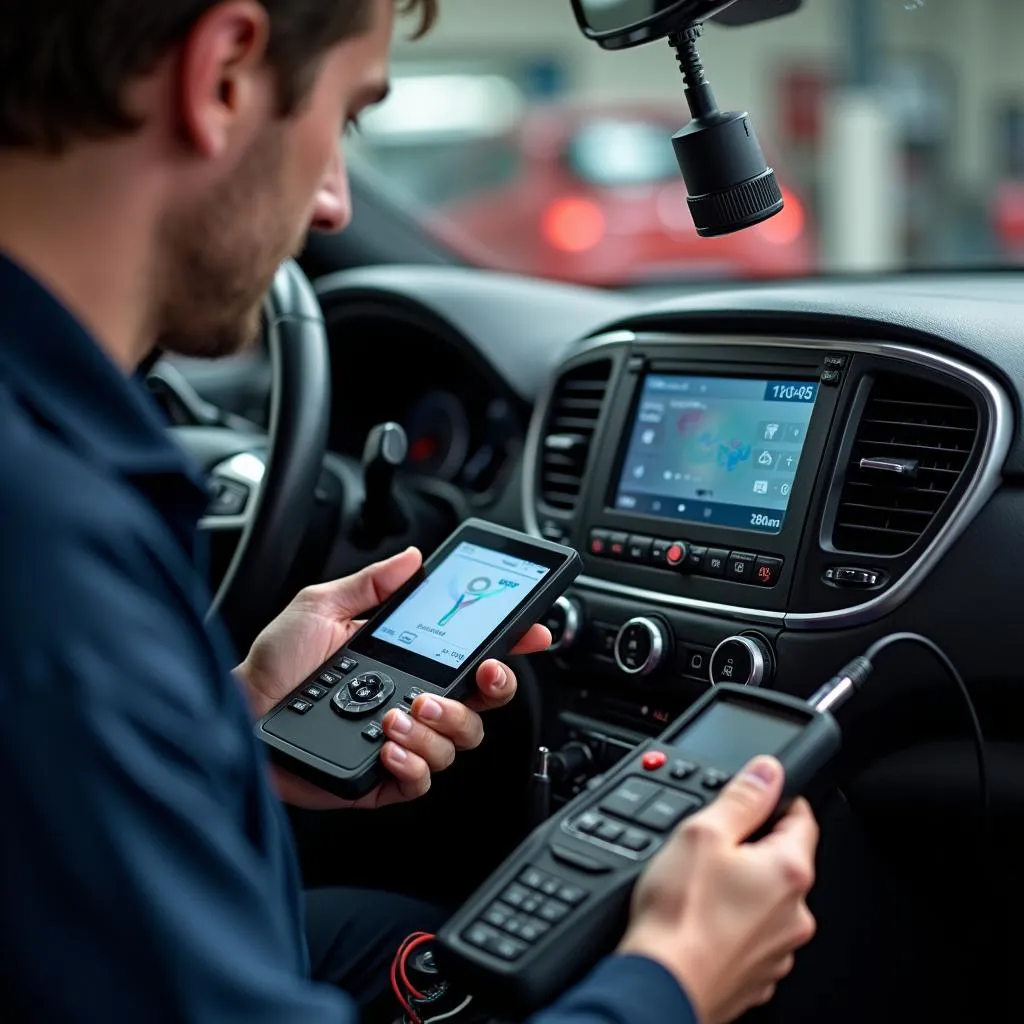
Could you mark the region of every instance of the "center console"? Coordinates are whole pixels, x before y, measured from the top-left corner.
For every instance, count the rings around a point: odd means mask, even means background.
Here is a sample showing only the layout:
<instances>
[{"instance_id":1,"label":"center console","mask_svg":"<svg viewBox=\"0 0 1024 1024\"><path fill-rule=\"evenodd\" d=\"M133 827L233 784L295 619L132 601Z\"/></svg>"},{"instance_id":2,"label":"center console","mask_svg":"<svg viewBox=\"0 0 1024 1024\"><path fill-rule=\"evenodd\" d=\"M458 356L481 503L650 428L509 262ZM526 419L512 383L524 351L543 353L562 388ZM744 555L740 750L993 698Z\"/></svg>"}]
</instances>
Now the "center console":
<instances>
[{"instance_id":1,"label":"center console","mask_svg":"<svg viewBox=\"0 0 1024 1024\"><path fill-rule=\"evenodd\" d=\"M561 734L548 740L588 744L596 766L615 761L641 739L661 729L713 683L774 684L777 638L786 630L838 630L884 617L907 600L996 489L1013 413L1000 386L976 367L894 342L620 332L589 339L558 369L533 418L526 455L525 518L530 530L585 552L585 572L548 618L569 686L559 694Z\"/></svg>"}]
</instances>

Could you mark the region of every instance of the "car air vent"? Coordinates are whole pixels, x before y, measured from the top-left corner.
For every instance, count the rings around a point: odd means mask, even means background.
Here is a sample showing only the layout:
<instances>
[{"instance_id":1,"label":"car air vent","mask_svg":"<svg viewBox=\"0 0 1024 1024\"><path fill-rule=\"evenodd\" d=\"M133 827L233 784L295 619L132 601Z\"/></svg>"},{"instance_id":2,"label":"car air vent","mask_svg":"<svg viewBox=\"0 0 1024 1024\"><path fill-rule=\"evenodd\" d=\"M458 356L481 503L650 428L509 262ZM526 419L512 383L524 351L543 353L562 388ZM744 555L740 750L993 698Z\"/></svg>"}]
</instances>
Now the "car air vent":
<instances>
[{"instance_id":1,"label":"car air vent","mask_svg":"<svg viewBox=\"0 0 1024 1024\"><path fill-rule=\"evenodd\" d=\"M906 375L880 375L874 382L856 434L833 530L833 546L843 552L896 556L908 551L940 514L948 514L947 499L961 478L978 438L979 418L976 406L968 397L949 387Z\"/></svg>"},{"instance_id":2,"label":"car air vent","mask_svg":"<svg viewBox=\"0 0 1024 1024\"><path fill-rule=\"evenodd\" d=\"M606 359L571 369L558 380L552 399L541 444L539 494L542 504L550 509L570 514L575 510L591 444L601 411L611 371L611 361Z\"/></svg>"}]
</instances>

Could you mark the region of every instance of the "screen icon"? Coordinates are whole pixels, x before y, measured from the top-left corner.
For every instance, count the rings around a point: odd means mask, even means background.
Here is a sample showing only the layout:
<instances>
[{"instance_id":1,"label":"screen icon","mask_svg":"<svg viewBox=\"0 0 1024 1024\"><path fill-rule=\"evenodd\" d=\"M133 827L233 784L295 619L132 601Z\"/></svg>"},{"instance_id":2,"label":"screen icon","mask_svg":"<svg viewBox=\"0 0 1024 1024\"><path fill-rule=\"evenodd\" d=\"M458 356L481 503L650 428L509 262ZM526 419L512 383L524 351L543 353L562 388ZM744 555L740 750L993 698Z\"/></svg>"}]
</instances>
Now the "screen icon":
<instances>
[{"instance_id":1,"label":"screen icon","mask_svg":"<svg viewBox=\"0 0 1024 1024\"><path fill-rule=\"evenodd\" d=\"M753 484L753 490L755 494L767 495L768 491L769 483L767 480L755 480Z\"/></svg>"},{"instance_id":2,"label":"screen icon","mask_svg":"<svg viewBox=\"0 0 1024 1024\"><path fill-rule=\"evenodd\" d=\"M767 449L762 449L755 457L755 465L763 469L771 469L777 466L780 454Z\"/></svg>"},{"instance_id":3,"label":"screen icon","mask_svg":"<svg viewBox=\"0 0 1024 1024\"><path fill-rule=\"evenodd\" d=\"M763 425L762 432L762 439L769 442L775 440L781 428L781 424L775 423L767 423Z\"/></svg>"}]
</instances>

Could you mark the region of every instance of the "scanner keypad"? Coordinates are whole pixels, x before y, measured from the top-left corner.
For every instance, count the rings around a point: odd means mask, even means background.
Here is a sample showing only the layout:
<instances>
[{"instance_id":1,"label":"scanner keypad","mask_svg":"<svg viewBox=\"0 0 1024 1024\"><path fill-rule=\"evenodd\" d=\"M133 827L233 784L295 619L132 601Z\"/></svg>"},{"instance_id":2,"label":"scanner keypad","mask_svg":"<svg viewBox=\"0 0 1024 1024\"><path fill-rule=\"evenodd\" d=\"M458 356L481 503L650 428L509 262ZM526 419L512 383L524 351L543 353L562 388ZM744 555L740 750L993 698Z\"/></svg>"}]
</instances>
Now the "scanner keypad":
<instances>
[{"instance_id":1,"label":"scanner keypad","mask_svg":"<svg viewBox=\"0 0 1024 1024\"><path fill-rule=\"evenodd\" d=\"M587 899L589 893L582 887L534 867L529 867L490 904L479 920L463 933L464 940L502 959L511 961L519 958L531 944L537 941Z\"/></svg>"}]
</instances>

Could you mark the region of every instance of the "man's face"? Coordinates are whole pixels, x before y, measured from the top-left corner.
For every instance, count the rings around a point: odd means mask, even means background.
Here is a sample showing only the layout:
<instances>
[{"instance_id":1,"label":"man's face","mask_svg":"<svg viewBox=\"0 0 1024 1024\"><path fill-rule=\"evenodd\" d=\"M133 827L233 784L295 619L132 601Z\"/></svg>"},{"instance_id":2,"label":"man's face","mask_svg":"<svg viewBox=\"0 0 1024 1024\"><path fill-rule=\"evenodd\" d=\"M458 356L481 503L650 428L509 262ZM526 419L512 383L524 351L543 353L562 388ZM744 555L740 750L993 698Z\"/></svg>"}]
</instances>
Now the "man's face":
<instances>
[{"instance_id":1,"label":"man's face","mask_svg":"<svg viewBox=\"0 0 1024 1024\"><path fill-rule=\"evenodd\" d=\"M388 53L393 24L393 0L374 0L376 11L369 31L334 47L325 58L310 94L295 113L284 119L271 114L230 172L200 195L169 212L161 231L162 280L155 283L163 299L157 330L158 344L166 350L193 356L218 357L244 349L258 337L262 302L280 264L300 251L308 229L342 230L351 218L350 197L341 139L344 125L386 93Z\"/></svg>"}]
</instances>

